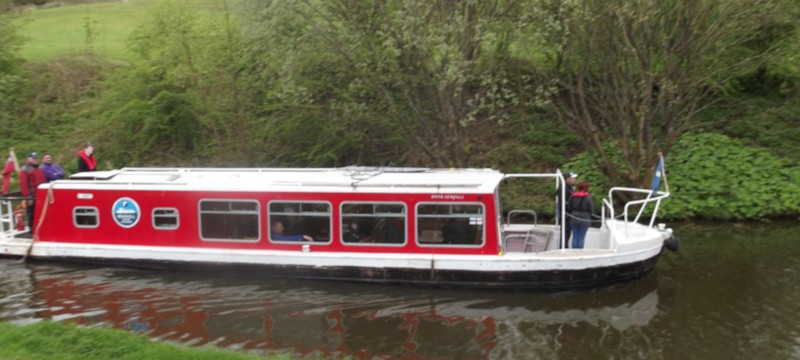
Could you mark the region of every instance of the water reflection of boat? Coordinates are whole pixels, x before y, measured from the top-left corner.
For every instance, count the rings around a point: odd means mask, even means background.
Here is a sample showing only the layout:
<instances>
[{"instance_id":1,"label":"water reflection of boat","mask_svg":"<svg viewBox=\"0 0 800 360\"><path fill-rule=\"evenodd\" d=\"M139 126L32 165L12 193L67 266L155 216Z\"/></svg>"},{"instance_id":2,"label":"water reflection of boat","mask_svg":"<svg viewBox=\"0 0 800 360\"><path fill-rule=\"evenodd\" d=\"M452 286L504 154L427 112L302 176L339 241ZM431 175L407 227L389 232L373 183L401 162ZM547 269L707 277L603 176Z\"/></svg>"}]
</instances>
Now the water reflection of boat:
<instances>
[{"instance_id":1,"label":"water reflection of boat","mask_svg":"<svg viewBox=\"0 0 800 360\"><path fill-rule=\"evenodd\" d=\"M417 357L476 357L493 357L497 354L519 351L534 343L540 351L555 351L567 328L586 327L600 331L622 333L648 324L657 313L658 297L656 280L652 276L618 289L582 294L502 294L428 289L411 291L405 287L371 287L354 284L334 284L293 280L289 282L222 277L201 279L179 274L164 274L103 268L72 268L35 265L28 277L33 289L32 300L25 301L26 311L3 311L5 319L46 318L89 325L97 324L144 333L151 337L195 345L213 344L222 347L268 352L289 351L297 355L350 356L356 358L412 356ZM0 310L14 305L0 302ZM0 289L4 293L18 288L12 287Z\"/></svg>"}]
</instances>

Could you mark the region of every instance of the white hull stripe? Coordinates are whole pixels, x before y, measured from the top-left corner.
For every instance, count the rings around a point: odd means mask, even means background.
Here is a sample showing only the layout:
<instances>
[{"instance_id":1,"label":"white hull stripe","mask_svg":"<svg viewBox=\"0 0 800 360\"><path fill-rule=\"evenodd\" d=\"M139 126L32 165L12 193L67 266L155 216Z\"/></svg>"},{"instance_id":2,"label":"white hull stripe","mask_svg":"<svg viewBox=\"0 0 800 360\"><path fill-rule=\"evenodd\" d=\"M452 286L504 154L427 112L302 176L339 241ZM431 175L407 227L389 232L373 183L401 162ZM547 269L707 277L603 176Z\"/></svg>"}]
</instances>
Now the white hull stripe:
<instances>
[{"instance_id":1,"label":"white hull stripe","mask_svg":"<svg viewBox=\"0 0 800 360\"><path fill-rule=\"evenodd\" d=\"M581 256L579 250L568 250L569 254L576 253L573 257L563 253L553 256L519 253L499 255L454 255L342 253L287 251L216 249L86 244L73 244L41 242L35 244L30 255L37 258L56 259L62 258L113 259L147 261L168 261L279 266L290 266L323 268L330 267L383 268L392 269L425 269L484 272L497 272L571 270L578 270L609 267L646 260L658 255L661 250L661 244L640 250L623 253L608 253L599 255ZM0 254L16 256L23 256L28 247L17 244L0 244Z\"/></svg>"}]
</instances>

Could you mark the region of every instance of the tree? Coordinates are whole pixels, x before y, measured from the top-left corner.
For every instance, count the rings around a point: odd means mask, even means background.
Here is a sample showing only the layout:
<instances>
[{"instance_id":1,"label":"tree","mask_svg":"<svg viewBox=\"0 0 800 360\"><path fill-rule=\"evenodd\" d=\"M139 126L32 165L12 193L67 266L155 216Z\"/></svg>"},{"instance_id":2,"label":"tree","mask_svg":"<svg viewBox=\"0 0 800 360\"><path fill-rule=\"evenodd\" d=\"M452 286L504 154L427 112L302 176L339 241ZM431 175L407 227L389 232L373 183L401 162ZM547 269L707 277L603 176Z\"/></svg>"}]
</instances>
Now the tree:
<instances>
[{"instance_id":1,"label":"tree","mask_svg":"<svg viewBox=\"0 0 800 360\"><path fill-rule=\"evenodd\" d=\"M493 121L501 118L506 106L514 101L513 96L504 86L510 77L502 70L502 63L510 58L510 37L517 29L519 3L515 1L439 1L419 0L397 1L351 1L259 2L250 4L251 12L263 14L260 23L282 28L289 40L272 37L269 44L283 50L285 62L271 66L280 77L297 86L293 94L312 94L316 90L305 88L307 78L320 75L318 71L306 72L323 64L336 63L346 73L347 81L335 92L336 98L328 97L321 100L338 108L390 119L390 131L399 130L407 141L409 148L424 154L426 165L468 167L474 140L470 138L469 126L477 121ZM286 25L286 19L297 20L293 25ZM269 7L271 11L257 11Z\"/></svg>"},{"instance_id":2,"label":"tree","mask_svg":"<svg viewBox=\"0 0 800 360\"><path fill-rule=\"evenodd\" d=\"M596 149L603 169L613 183L644 186L651 177L658 151L668 152L682 134L691 128L693 119L729 81L758 65L758 60L768 49L756 51L745 46L748 41L758 36L780 7L778 1L759 1L757 5L750 1L728 0L603 1L580 0L571 2L562 1L547 3L548 18L544 30L550 46L547 51L548 67L546 77L551 87L543 92L550 103L552 112L581 138L585 147ZM606 146L615 146L621 149L622 158L615 163Z\"/></svg>"},{"instance_id":3,"label":"tree","mask_svg":"<svg viewBox=\"0 0 800 360\"><path fill-rule=\"evenodd\" d=\"M242 95L243 83L240 74L240 29L225 1L219 1L205 7L197 7L191 0L150 3L148 13L140 20L132 33L130 45L136 55L127 66L116 69L105 83L107 87L96 103L94 118L85 125L87 133L93 134L107 147L106 156L120 166L143 163L156 164L184 165L217 163L227 165L249 166L247 154L252 125L246 109L247 104Z\"/></svg>"}]
</instances>

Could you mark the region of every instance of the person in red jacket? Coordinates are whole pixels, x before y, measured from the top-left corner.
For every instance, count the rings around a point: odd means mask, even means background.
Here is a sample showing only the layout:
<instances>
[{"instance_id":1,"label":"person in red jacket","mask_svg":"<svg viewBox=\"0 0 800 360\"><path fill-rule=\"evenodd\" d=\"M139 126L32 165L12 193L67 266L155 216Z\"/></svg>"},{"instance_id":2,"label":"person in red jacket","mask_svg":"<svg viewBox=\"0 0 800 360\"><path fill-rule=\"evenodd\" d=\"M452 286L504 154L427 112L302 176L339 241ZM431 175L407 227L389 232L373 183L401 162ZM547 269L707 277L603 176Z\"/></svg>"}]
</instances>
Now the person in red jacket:
<instances>
[{"instance_id":1,"label":"person in red jacket","mask_svg":"<svg viewBox=\"0 0 800 360\"><path fill-rule=\"evenodd\" d=\"M26 213L31 234L34 234L34 218L36 202L35 198L36 194L36 190L40 184L46 183L46 178L43 170L39 168L38 154L35 152L30 152L27 157L25 165L22 168L19 173L19 182L21 195L25 197L32 197L32 200L22 200L23 207L26 208Z\"/></svg>"},{"instance_id":2,"label":"person in red jacket","mask_svg":"<svg viewBox=\"0 0 800 360\"><path fill-rule=\"evenodd\" d=\"M9 191L10 182L11 178L11 174L17 171L18 166L16 163L16 159L13 154L11 150L2 172L3 181L2 188L2 195L7 195Z\"/></svg>"},{"instance_id":3,"label":"person in red jacket","mask_svg":"<svg viewBox=\"0 0 800 360\"><path fill-rule=\"evenodd\" d=\"M93 153L93 145L90 143L84 143L82 150L78 151L78 172L95 171L97 163Z\"/></svg>"}]
</instances>

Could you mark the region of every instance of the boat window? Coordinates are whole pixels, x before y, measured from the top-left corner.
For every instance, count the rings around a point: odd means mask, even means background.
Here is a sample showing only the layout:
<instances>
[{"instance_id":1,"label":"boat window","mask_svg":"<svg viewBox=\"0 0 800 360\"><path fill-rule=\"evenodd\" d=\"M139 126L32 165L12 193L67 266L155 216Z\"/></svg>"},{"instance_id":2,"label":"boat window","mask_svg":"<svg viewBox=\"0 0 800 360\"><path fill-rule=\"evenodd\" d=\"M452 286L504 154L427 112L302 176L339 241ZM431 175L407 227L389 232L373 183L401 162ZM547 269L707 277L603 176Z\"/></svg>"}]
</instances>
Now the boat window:
<instances>
[{"instance_id":1,"label":"boat window","mask_svg":"<svg viewBox=\"0 0 800 360\"><path fill-rule=\"evenodd\" d=\"M406 208L404 203L343 203L341 207L341 238L344 243L356 245L392 244L399 245L406 243Z\"/></svg>"},{"instance_id":2,"label":"boat window","mask_svg":"<svg viewBox=\"0 0 800 360\"><path fill-rule=\"evenodd\" d=\"M73 222L75 227L82 228L95 228L99 226L99 215L97 207L77 207L73 209Z\"/></svg>"},{"instance_id":3,"label":"boat window","mask_svg":"<svg viewBox=\"0 0 800 360\"><path fill-rule=\"evenodd\" d=\"M173 208L155 208L152 215L153 227L157 229L168 230L173 230L178 228L179 224L179 214L177 209Z\"/></svg>"},{"instance_id":4,"label":"boat window","mask_svg":"<svg viewBox=\"0 0 800 360\"><path fill-rule=\"evenodd\" d=\"M312 241L316 243L326 243L331 241L331 204L325 202L273 201L268 204L269 232L271 241L282 242Z\"/></svg>"},{"instance_id":5,"label":"boat window","mask_svg":"<svg viewBox=\"0 0 800 360\"><path fill-rule=\"evenodd\" d=\"M199 207L200 236L202 240L221 241L248 241L255 242L260 239L260 214L258 202L254 200L200 200ZM175 225L177 228L177 211L175 211ZM165 220L170 216L164 216Z\"/></svg>"},{"instance_id":6,"label":"boat window","mask_svg":"<svg viewBox=\"0 0 800 360\"><path fill-rule=\"evenodd\" d=\"M418 243L422 245L446 245L475 246L484 244L484 234L485 212L482 204L446 203L422 203L417 205L416 216L418 239Z\"/></svg>"}]
</instances>

